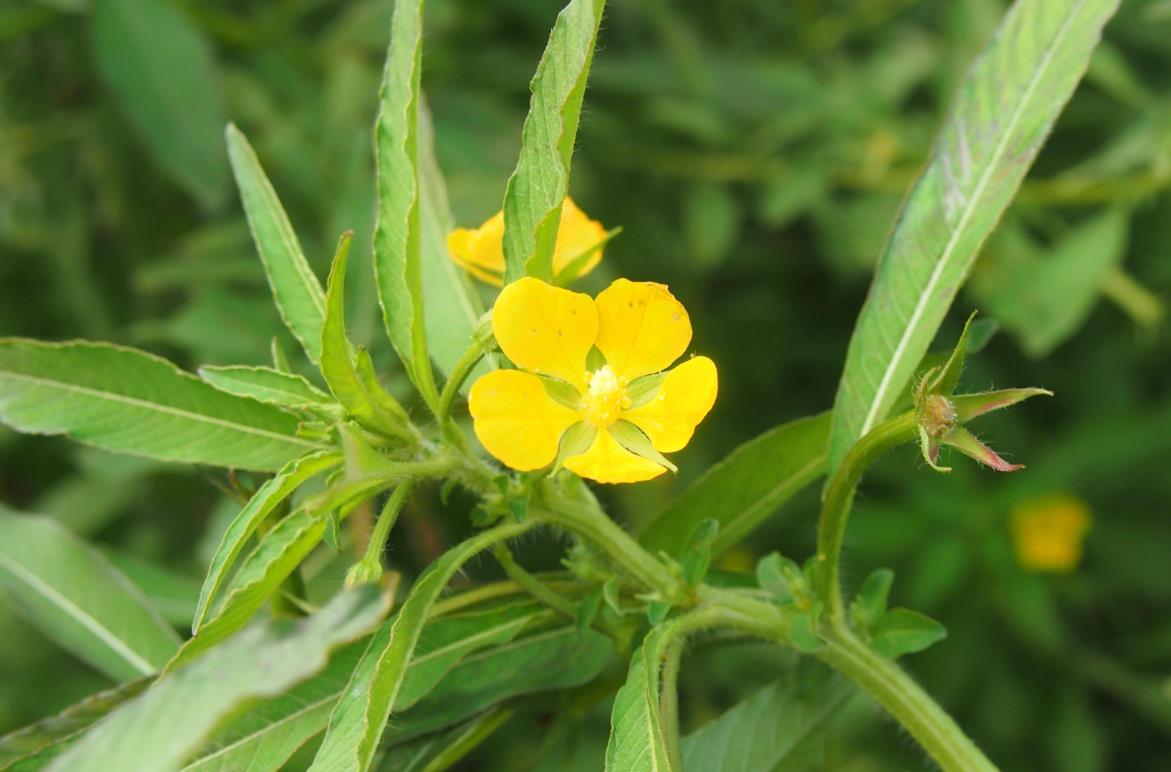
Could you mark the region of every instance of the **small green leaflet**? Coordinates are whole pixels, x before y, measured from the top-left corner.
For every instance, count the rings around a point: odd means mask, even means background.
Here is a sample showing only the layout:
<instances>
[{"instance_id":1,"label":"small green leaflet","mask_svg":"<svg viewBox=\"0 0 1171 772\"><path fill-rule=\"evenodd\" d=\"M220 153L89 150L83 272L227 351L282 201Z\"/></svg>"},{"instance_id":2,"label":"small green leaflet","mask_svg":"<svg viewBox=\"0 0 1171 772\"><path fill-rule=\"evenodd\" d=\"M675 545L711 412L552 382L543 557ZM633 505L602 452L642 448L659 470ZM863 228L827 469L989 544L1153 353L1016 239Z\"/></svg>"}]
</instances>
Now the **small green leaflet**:
<instances>
[{"instance_id":1,"label":"small green leaflet","mask_svg":"<svg viewBox=\"0 0 1171 772\"><path fill-rule=\"evenodd\" d=\"M471 557L494 544L518 536L539 523L534 517L521 524L509 523L481 533L452 548L429 566L426 572L417 580L395 619L380 628L353 674L347 689L348 699L338 703L330 718L328 730L311 768L320 772L364 772L368 769L400 690L430 609L454 574Z\"/></svg>"},{"instance_id":2,"label":"small green leaflet","mask_svg":"<svg viewBox=\"0 0 1171 772\"><path fill-rule=\"evenodd\" d=\"M522 131L522 146L516 168L508 183L504 200L506 283L527 275L552 281L552 256L559 227L562 204L567 194L571 162L587 80L606 0L571 0L557 18L531 84L532 99Z\"/></svg>"},{"instance_id":3,"label":"small green leaflet","mask_svg":"<svg viewBox=\"0 0 1171 772\"><path fill-rule=\"evenodd\" d=\"M318 474L339 465L342 460L340 454L332 451L323 451L290 462L260 488L228 526L212 559L202 588L192 624L192 634L198 634L202 624L206 619L210 606L233 563L261 522L302 484Z\"/></svg>"},{"instance_id":4,"label":"small green leaflet","mask_svg":"<svg viewBox=\"0 0 1171 772\"><path fill-rule=\"evenodd\" d=\"M324 312L324 295L319 281L309 264L286 213L246 136L230 123L225 131L229 156L250 228L281 318L300 343L311 361L315 363L320 360L320 343Z\"/></svg>"},{"instance_id":5,"label":"small green leaflet","mask_svg":"<svg viewBox=\"0 0 1171 772\"><path fill-rule=\"evenodd\" d=\"M199 29L172 2L141 2L137 0L104 0L92 4L92 47L97 70L112 91L123 114L166 174L186 189L205 209L215 209L226 199L228 180L218 135L226 120L221 81L211 46Z\"/></svg>"},{"instance_id":6,"label":"small green leaflet","mask_svg":"<svg viewBox=\"0 0 1171 772\"><path fill-rule=\"evenodd\" d=\"M0 588L29 621L56 643L115 680L127 680L155 673L177 650L180 639L138 588L99 553L51 518L15 513L0 507Z\"/></svg>"},{"instance_id":7,"label":"small green leaflet","mask_svg":"<svg viewBox=\"0 0 1171 772\"><path fill-rule=\"evenodd\" d=\"M1006 15L994 37L965 77L926 169L912 187L879 262L874 281L855 328L835 402L828 472L833 473L851 446L886 417L916 369L986 239L1008 205L1060 112L1084 73L1105 25L1116 9L1119 0L1018 0Z\"/></svg>"},{"instance_id":8,"label":"small green leaflet","mask_svg":"<svg viewBox=\"0 0 1171 772\"><path fill-rule=\"evenodd\" d=\"M387 333L412 381L426 402L434 407L438 397L427 349L421 261L421 230L419 204L418 146L421 61L422 0L396 0L391 25L391 36L380 92L380 105L375 131L375 143L378 172L378 211L374 240L374 267L379 299Z\"/></svg>"},{"instance_id":9,"label":"small green leaflet","mask_svg":"<svg viewBox=\"0 0 1171 772\"><path fill-rule=\"evenodd\" d=\"M110 344L82 342L55 344L18 339L0 339L0 420L23 433L66 434L75 440L109 450L165 460L264 471L274 471L287 461L319 448L317 444L296 436L297 419L275 407L225 393L151 354Z\"/></svg>"},{"instance_id":10,"label":"small green leaflet","mask_svg":"<svg viewBox=\"0 0 1171 772\"><path fill-rule=\"evenodd\" d=\"M126 704L98 724L48 768L60 772L89 768L125 772L178 768L223 719L246 701L280 694L326 667L331 650L366 633L384 615L389 601L376 589L369 586L341 592L317 614L297 622L277 621L253 627L192 664L160 679L143 695Z\"/></svg>"}]
</instances>

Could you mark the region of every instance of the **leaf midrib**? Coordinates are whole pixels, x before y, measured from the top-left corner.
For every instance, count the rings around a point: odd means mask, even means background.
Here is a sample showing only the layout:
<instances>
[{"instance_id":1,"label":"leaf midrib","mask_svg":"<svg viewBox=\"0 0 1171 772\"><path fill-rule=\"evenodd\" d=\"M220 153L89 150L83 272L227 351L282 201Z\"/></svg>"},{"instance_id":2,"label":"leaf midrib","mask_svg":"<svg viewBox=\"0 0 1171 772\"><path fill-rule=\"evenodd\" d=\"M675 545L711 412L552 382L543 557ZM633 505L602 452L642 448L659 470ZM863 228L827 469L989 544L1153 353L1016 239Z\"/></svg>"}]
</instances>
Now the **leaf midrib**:
<instances>
[{"instance_id":1,"label":"leaf midrib","mask_svg":"<svg viewBox=\"0 0 1171 772\"><path fill-rule=\"evenodd\" d=\"M1047 73L1056 52L1071 26L1073 18L1084 4L1086 0L1079 0L1068 11L1052 43L1047 50L1012 114L1010 120L968 201L957 226L953 231L924 289L920 294L913 312L893 353L873 398L858 436L864 436L873 426L878 417L881 404L890 388L894 373L905 354L911 335L926 307L927 300L933 296L934 289L972 215L978 209L976 205L994 174L1007 147L1009 139L1014 133L1024 114L1024 105L1030 102L1037 88Z\"/></svg>"}]
</instances>

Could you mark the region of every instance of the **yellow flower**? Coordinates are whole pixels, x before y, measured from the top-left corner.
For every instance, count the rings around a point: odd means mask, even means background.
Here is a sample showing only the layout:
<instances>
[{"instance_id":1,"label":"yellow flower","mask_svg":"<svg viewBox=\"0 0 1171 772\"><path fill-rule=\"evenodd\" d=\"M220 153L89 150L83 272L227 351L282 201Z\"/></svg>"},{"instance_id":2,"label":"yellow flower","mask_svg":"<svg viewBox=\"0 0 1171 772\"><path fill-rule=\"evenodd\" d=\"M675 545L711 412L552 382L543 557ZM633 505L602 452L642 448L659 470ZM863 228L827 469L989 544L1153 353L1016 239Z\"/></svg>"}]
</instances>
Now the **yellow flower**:
<instances>
[{"instance_id":1,"label":"yellow flower","mask_svg":"<svg viewBox=\"0 0 1171 772\"><path fill-rule=\"evenodd\" d=\"M689 347L692 331L687 312L663 284L618 279L594 299L529 277L509 284L501 293L492 312L493 330L500 348L521 370L496 370L476 380L468 399L476 435L491 454L511 468L522 471L540 469L555 461L565 436L564 466L580 475L605 483L636 482L653 478L666 471L660 454L681 450L714 403L718 389L715 364L708 357L695 357L660 375Z\"/></svg>"},{"instance_id":2,"label":"yellow flower","mask_svg":"<svg viewBox=\"0 0 1171 772\"><path fill-rule=\"evenodd\" d=\"M1017 562L1027 569L1044 572L1065 573L1072 571L1081 559L1083 541L1093 521L1087 503L1076 497L1066 494L1054 494L1026 500L1017 505L1011 514L1011 527Z\"/></svg>"},{"instance_id":3,"label":"yellow flower","mask_svg":"<svg viewBox=\"0 0 1171 772\"><path fill-rule=\"evenodd\" d=\"M602 243L606 237L606 231L600 223L590 218L567 196L563 204L558 234L553 257L554 277L560 277L567 268L572 269L570 279L583 276L595 267L602 257ZM503 251L504 217L503 212L498 212L477 229L457 228L447 236L447 245L453 259L474 276L488 283L502 285L506 265ZM582 264L577 264L577 259L590 252Z\"/></svg>"}]
</instances>

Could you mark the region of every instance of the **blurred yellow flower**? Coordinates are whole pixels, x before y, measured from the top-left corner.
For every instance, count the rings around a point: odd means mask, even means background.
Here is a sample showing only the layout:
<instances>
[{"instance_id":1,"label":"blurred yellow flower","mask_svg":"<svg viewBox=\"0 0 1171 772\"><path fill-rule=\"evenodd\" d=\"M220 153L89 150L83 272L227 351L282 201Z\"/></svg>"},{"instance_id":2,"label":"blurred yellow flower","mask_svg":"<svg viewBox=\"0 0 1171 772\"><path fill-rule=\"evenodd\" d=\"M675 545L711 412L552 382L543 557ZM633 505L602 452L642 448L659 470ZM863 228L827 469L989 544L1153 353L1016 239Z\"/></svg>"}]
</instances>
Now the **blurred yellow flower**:
<instances>
[{"instance_id":1,"label":"blurred yellow flower","mask_svg":"<svg viewBox=\"0 0 1171 772\"><path fill-rule=\"evenodd\" d=\"M586 274L594 268L601 259L603 250L602 246L607 234L602 224L590 218L567 196L563 203L560 223L553 258L553 269L555 280L562 284ZM474 276L485 282L499 286L503 284L505 261L503 250L504 220L503 212L499 212L476 229L457 228L447 236L447 245L453 259ZM570 275L563 276L568 269Z\"/></svg>"},{"instance_id":2,"label":"blurred yellow flower","mask_svg":"<svg viewBox=\"0 0 1171 772\"><path fill-rule=\"evenodd\" d=\"M670 463L659 454L681 450L714 403L717 392L717 369L710 358L697 356L662 374L687 348L693 335L687 312L663 284L618 279L594 299L529 277L509 284L501 293L492 312L493 330L501 349L521 370L497 370L480 377L471 388L468 401L476 435L491 454L511 468L525 472L545 467L562 454L564 466L580 475L604 483L638 482L661 475Z\"/></svg>"},{"instance_id":3,"label":"blurred yellow flower","mask_svg":"<svg viewBox=\"0 0 1171 772\"><path fill-rule=\"evenodd\" d=\"M1011 527L1015 552L1018 562L1026 569L1042 572L1065 573L1072 571L1080 561L1084 539L1091 526L1092 520L1088 505L1081 499L1068 494L1054 494L1025 500L1016 506L1011 515Z\"/></svg>"}]
</instances>

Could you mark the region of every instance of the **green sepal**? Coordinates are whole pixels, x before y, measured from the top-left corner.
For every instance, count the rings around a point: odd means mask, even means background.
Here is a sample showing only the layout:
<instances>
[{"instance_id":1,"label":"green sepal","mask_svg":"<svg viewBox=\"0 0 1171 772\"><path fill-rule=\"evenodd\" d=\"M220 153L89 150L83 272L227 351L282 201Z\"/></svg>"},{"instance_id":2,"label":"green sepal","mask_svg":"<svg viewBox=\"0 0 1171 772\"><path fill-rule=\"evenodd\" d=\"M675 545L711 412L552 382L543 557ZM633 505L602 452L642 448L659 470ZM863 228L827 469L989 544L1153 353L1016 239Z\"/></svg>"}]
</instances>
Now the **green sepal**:
<instances>
[{"instance_id":1,"label":"green sepal","mask_svg":"<svg viewBox=\"0 0 1171 772\"><path fill-rule=\"evenodd\" d=\"M527 517L529 504L529 497L525 495L511 497L508 501L509 510L512 516L517 523L524 523Z\"/></svg>"},{"instance_id":2,"label":"green sepal","mask_svg":"<svg viewBox=\"0 0 1171 772\"><path fill-rule=\"evenodd\" d=\"M623 420L618 420L609 426L607 430L616 441L627 450L639 456L657 463L673 472L677 473L678 467L666 458L654 447L649 438L641 429L634 424Z\"/></svg>"},{"instance_id":3,"label":"green sepal","mask_svg":"<svg viewBox=\"0 0 1171 772\"><path fill-rule=\"evenodd\" d=\"M612 610L621 617L626 615L627 611L621 607L620 596L621 586L619 581L615 576L602 583L602 594L606 604Z\"/></svg>"},{"instance_id":4,"label":"green sepal","mask_svg":"<svg viewBox=\"0 0 1171 772\"><path fill-rule=\"evenodd\" d=\"M556 378L545 376L538 376L547 395L554 401L562 406L575 411L580 410L582 395L573 385Z\"/></svg>"},{"instance_id":5,"label":"green sepal","mask_svg":"<svg viewBox=\"0 0 1171 772\"><path fill-rule=\"evenodd\" d=\"M630 409L639 407L650 401L658 392L660 386L667 373L662 372L634 379L626 388L626 396L631 400Z\"/></svg>"},{"instance_id":6,"label":"green sepal","mask_svg":"<svg viewBox=\"0 0 1171 772\"><path fill-rule=\"evenodd\" d=\"M577 608L576 623L577 629L579 633L583 633L591 627L600 610L603 598L603 592L601 586L593 590L584 597L579 603Z\"/></svg>"},{"instance_id":7,"label":"green sepal","mask_svg":"<svg viewBox=\"0 0 1171 772\"><path fill-rule=\"evenodd\" d=\"M924 650L946 637L946 628L938 622L918 612L903 608L895 608L885 613L871 631L871 646L879 654L894 659L904 655Z\"/></svg>"},{"instance_id":8,"label":"green sepal","mask_svg":"<svg viewBox=\"0 0 1171 772\"><path fill-rule=\"evenodd\" d=\"M672 608L671 604L665 601L657 600L648 603L647 608L647 618L651 625L658 625L664 621Z\"/></svg>"},{"instance_id":9,"label":"green sepal","mask_svg":"<svg viewBox=\"0 0 1171 772\"><path fill-rule=\"evenodd\" d=\"M804 653L810 653L818 651L824 648L824 643L817 634L817 620L820 615L821 607L820 602L815 602L808 611L795 612L789 617L788 638L791 645L796 649Z\"/></svg>"},{"instance_id":10,"label":"green sepal","mask_svg":"<svg viewBox=\"0 0 1171 772\"><path fill-rule=\"evenodd\" d=\"M597 429L591 424L585 421L581 421L570 426L561 437L557 455L553 468L554 473L562 469L565 460L572 457L586 452L592 445L597 435Z\"/></svg>"},{"instance_id":11,"label":"green sepal","mask_svg":"<svg viewBox=\"0 0 1171 772\"><path fill-rule=\"evenodd\" d=\"M894 577L893 570L880 568L873 571L862 584L850 608L851 621L856 629L863 632L869 631L883 616L886 612L891 587Z\"/></svg>"}]
</instances>

